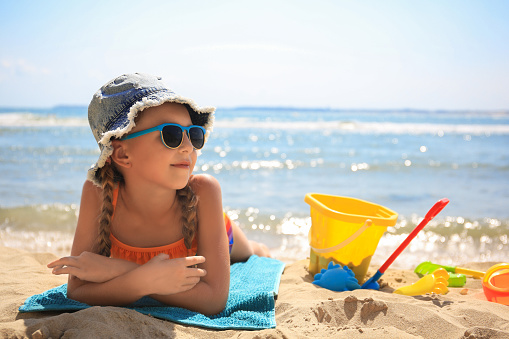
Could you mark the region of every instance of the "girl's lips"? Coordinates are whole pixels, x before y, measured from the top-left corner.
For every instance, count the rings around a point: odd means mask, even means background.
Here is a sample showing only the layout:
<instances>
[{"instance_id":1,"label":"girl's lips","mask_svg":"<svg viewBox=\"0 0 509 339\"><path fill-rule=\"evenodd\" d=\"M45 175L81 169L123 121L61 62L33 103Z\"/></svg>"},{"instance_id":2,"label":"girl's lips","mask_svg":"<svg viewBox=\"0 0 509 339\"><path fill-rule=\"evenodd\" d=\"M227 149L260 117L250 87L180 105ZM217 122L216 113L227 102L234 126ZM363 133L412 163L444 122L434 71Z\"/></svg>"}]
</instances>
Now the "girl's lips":
<instances>
[{"instance_id":1,"label":"girl's lips","mask_svg":"<svg viewBox=\"0 0 509 339\"><path fill-rule=\"evenodd\" d=\"M174 167L185 169L189 169L190 165L190 163L188 162L180 162L182 163L178 163L171 165Z\"/></svg>"}]
</instances>

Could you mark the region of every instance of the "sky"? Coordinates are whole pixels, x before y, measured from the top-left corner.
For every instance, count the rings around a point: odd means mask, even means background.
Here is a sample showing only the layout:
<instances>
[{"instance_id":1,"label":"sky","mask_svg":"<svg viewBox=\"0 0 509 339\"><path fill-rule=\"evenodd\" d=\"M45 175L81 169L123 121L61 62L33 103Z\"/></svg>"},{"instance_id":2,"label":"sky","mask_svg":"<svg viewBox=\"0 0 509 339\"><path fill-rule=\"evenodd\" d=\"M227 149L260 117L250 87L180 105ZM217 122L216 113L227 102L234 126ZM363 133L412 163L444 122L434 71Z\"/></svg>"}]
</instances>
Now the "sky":
<instances>
[{"instance_id":1,"label":"sky","mask_svg":"<svg viewBox=\"0 0 509 339\"><path fill-rule=\"evenodd\" d=\"M355 109L400 109L509 110L509 1L442 0L386 1L265 0L179 1L166 0L58 1L0 0L0 106L19 107L52 107L58 105L88 105L94 92L111 79L124 73L143 72L158 75L178 94L194 99L199 105L223 107L254 106Z\"/></svg>"}]
</instances>

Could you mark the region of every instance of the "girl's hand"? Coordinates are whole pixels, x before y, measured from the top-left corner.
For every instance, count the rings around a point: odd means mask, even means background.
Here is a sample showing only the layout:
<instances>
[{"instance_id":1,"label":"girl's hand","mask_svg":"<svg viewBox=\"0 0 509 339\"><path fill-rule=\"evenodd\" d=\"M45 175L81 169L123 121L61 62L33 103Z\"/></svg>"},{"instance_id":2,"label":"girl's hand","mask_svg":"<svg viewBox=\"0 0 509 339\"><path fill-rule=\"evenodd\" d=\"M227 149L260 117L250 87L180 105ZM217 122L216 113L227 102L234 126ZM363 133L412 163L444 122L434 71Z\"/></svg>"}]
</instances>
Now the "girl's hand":
<instances>
[{"instance_id":1,"label":"girl's hand","mask_svg":"<svg viewBox=\"0 0 509 339\"><path fill-rule=\"evenodd\" d=\"M205 257L199 256L172 259L166 254L159 254L138 269L141 277L146 285L148 294L168 295L183 292L191 289L199 282L201 277L205 276L208 273L203 269L194 267L194 266L205 262Z\"/></svg>"},{"instance_id":2,"label":"girl's hand","mask_svg":"<svg viewBox=\"0 0 509 339\"><path fill-rule=\"evenodd\" d=\"M78 278L81 280L90 282L101 283L108 281L129 271L139 266L137 264L123 260L119 260L110 258L97 254L85 251L80 256L70 256L61 258L52 262L47 265L48 268L53 268L52 273L56 275L69 274Z\"/></svg>"}]
</instances>

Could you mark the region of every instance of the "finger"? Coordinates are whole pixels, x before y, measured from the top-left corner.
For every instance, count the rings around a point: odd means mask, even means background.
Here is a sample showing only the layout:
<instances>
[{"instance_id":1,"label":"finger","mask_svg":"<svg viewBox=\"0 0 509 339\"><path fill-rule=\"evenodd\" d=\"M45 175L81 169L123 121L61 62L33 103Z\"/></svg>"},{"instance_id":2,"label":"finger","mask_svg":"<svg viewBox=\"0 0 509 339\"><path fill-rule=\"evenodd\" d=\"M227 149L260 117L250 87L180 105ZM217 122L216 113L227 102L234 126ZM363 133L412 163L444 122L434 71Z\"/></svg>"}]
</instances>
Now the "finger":
<instances>
[{"instance_id":1,"label":"finger","mask_svg":"<svg viewBox=\"0 0 509 339\"><path fill-rule=\"evenodd\" d=\"M77 276L79 270L77 268L68 266L61 266L63 267L55 268L51 271L54 275L71 274Z\"/></svg>"},{"instance_id":2,"label":"finger","mask_svg":"<svg viewBox=\"0 0 509 339\"><path fill-rule=\"evenodd\" d=\"M198 268L190 268L188 273L189 277L202 277L206 275L207 273L208 272L204 269Z\"/></svg>"},{"instance_id":3,"label":"finger","mask_svg":"<svg viewBox=\"0 0 509 339\"><path fill-rule=\"evenodd\" d=\"M47 267L50 268L57 266L61 266L62 265L61 262L63 258L59 258L59 259L53 261L47 264Z\"/></svg>"},{"instance_id":4,"label":"finger","mask_svg":"<svg viewBox=\"0 0 509 339\"><path fill-rule=\"evenodd\" d=\"M200 282L201 281L200 277L188 277L183 283L182 281L182 286L187 286L191 285L194 286Z\"/></svg>"},{"instance_id":5,"label":"finger","mask_svg":"<svg viewBox=\"0 0 509 339\"><path fill-rule=\"evenodd\" d=\"M186 279L185 283L182 285L195 285L200 282L200 278L198 277L188 277L190 278Z\"/></svg>"},{"instance_id":6,"label":"finger","mask_svg":"<svg viewBox=\"0 0 509 339\"><path fill-rule=\"evenodd\" d=\"M183 285L179 288L177 293L180 293L185 292L191 289L195 286L197 285L195 284L190 284L186 285Z\"/></svg>"},{"instance_id":7,"label":"finger","mask_svg":"<svg viewBox=\"0 0 509 339\"><path fill-rule=\"evenodd\" d=\"M165 253L161 253L159 254L153 258L157 258L161 260L165 260L169 259L169 255Z\"/></svg>"},{"instance_id":8,"label":"finger","mask_svg":"<svg viewBox=\"0 0 509 339\"><path fill-rule=\"evenodd\" d=\"M188 278L185 282L183 282L181 286L184 287L193 288L195 286L200 282L200 278L196 277L192 278Z\"/></svg>"},{"instance_id":9,"label":"finger","mask_svg":"<svg viewBox=\"0 0 509 339\"><path fill-rule=\"evenodd\" d=\"M193 256L191 257L187 257L183 258L186 266L192 266L204 263L206 261L204 256Z\"/></svg>"},{"instance_id":10,"label":"finger","mask_svg":"<svg viewBox=\"0 0 509 339\"><path fill-rule=\"evenodd\" d=\"M48 268L52 268L58 266L62 266L71 265L71 264L76 262L76 257L71 257L71 256L69 257L63 257L48 264L47 266Z\"/></svg>"}]
</instances>

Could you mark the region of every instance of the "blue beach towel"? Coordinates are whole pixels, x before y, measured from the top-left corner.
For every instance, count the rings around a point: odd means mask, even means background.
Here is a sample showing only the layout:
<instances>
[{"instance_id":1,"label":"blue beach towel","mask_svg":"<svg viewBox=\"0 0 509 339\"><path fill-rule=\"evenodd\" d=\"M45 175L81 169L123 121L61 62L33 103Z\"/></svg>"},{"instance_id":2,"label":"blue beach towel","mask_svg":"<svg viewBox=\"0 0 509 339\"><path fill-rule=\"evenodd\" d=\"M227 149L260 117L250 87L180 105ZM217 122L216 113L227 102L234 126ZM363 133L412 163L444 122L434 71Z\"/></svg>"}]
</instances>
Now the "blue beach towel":
<instances>
[{"instance_id":1,"label":"blue beach towel","mask_svg":"<svg viewBox=\"0 0 509 339\"><path fill-rule=\"evenodd\" d=\"M149 297L145 297L126 307L144 314L182 324L215 329L251 329L255 330L276 327L275 316L275 299L278 293L281 275L284 269L284 263L275 259L259 257L253 254L247 262L232 264L230 271L230 286L228 299L225 309L217 315L209 316L181 308L167 306ZM67 284L60 286L30 297L25 302L19 309L20 312L56 311L75 311L85 309L92 306L66 298Z\"/></svg>"}]
</instances>

